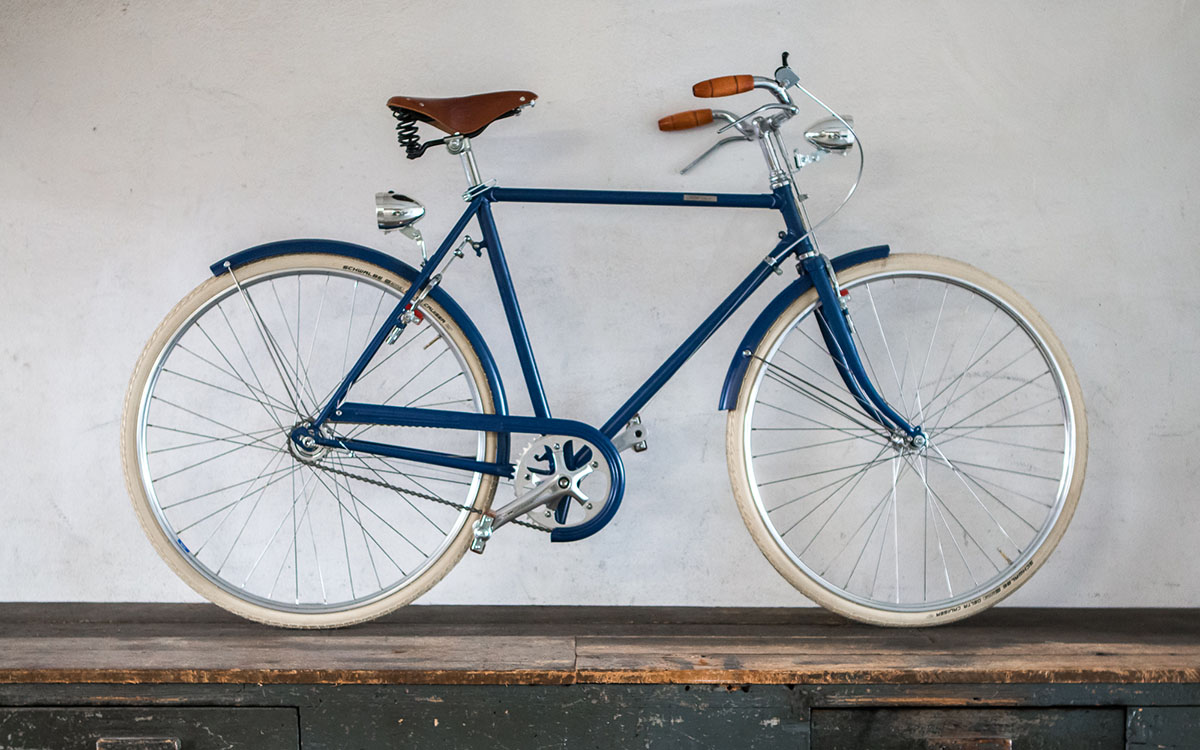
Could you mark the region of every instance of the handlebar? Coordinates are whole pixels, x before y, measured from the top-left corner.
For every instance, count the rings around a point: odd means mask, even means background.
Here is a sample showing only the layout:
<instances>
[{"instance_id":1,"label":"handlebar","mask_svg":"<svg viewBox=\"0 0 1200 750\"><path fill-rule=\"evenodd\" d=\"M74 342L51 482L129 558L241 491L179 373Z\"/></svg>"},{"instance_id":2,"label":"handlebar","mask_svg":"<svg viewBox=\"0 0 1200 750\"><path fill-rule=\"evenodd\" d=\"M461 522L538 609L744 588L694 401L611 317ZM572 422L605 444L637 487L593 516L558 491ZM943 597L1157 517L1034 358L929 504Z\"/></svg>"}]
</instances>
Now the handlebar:
<instances>
[{"instance_id":1,"label":"handlebar","mask_svg":"<svg viewBox=\"0 0 1200 750\"><path fill-rule=\"evenodd\" d=\"M718 119L726 124L718 130L718 135L734 128L736 135L720 140L684 169L684 174L720 147L736 141L759 141L774 179L792 175L791 161L799 168L819 160L823 153L844 152L855 145L856 137L849 119L840 116L800 85L798 78L788 65L786 51L780 66L771 77L748 75L732 75L712 78L693 84L693 95L702 98L724 97L759 89L769 92L776 101L763 104L740 116L722 109L695 109L668 115L658 120L659 130L666 132L688 130L707 125ZM821 122L805 133L805 138L817 148L817 153L803 156L797 151L789 155L779 134L780 127L800 111L787 91L791 88L796 88L833 116L831 120Z\"/></svg>"},{"instance_id":2,"label":"handlebar","mask_svg":"<svg viewBox=\"0 0 1200 750\"><path fill-rule=\"evenodd\" d=\"M754 88L755 80L753 75L733 75L708 79L695 84L692 88L693 95L700 98L711 98L729 96L749 91Z\"/></svg>"},{"instance_id":3,"label":"handlebar","mask_svg":"<svg viewBox=\"0 0 1200 750\"><path fill-rule=\"evenodd\" d=\"M734 128L737 134L720 140L680 171L685 174L717 150L731 143L757 140L769 167L772 187L789 184L795 189L793 162L796 170L817 161L826 153L843 153L857 146L859 159L858 173L853 184L840 204L823 218L811 225L797 241L809 235L839 212L855 192L862 174L864 157L850 118L841 116L801 85L798 77L788 64L788 52L783 52L781 65L771 77L747 75L724 76L705 80L695 84L692 89L694 95L702 99L735 95L761 88L772 94L777 101L762 105L741 116L725 110L702 109L679 112L662 118L657 122L661 131L687 130L709 124L717 118L727 123L718 134ZM789 155L779 133L780 127L800 111L787 91L793 87L831 115L829 119L816 123L804 136L818 151L804 156L797 150Z\"/></svg>"},{"instance_id":4,"label":"handlebar","mask_svg":"<svg viewBox=\"0 0 1200 750\"><path fill-rule=\"evenodd\" d=\"M794 74L787 67L779 68L776 79L751 75L735 75L712 78L693 84L692 91L697 98L709 98L730 96L758 89L768 90L777 100L779 104L765 105L740 118L721 110L715 111L706 109L685 111L663 117L658 122L659 129L666 132L689 129L712 123L715 115L731 124L721 131L735 125L748 139L752 135L741 125L742 121L771 109L783 110L787 113L776 120L775 126L795 113L795 108L786 91L786 85L778 78L780 71L786 71L794 80Z\"/></svg>"},{"instance_id":5,"label":"handlebar","mask_svg":"<svg viewBox=\"0 0 1200 750\"><path fill-rule=\"evenodd\" d=\"M666 132L693 128L712 123L714 118L712 109L698 109L671 114L658 120L659 129Z\"/></svg>"}]
</instances>

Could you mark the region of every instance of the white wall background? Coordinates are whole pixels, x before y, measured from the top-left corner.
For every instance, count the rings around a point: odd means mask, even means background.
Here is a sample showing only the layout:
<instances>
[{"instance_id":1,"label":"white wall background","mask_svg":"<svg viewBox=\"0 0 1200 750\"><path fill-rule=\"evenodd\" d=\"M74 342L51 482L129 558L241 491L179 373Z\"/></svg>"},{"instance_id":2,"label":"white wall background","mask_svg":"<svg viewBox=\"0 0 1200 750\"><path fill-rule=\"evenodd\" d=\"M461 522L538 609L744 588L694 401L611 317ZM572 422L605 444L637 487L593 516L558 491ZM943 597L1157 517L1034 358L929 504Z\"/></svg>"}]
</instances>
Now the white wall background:
<instances>
[{"instance_id":1,"label":"white wall background","mask_svg":"<svg viewBox=\"0 0 1200 750\"><path fill-rule=\"evenodd\" d=\"M384 103L391 94L453 96L507 88L530 88L541 95L536 109L492 128L476 145L485 173L508 185L745 191L765 188L759 156L751 146L732 148L684 179L675 172L713 140L711 133L660 134L658 116L706 104L690 98L691 82L723 73L771 73L785 48L808 86L857 120L869 160L860 194L821 236L827 253L888 241L895 250L946 253L1010 281L1041 310L1063 338L1081 376L1091 421L1090 471L1075 522L1049 564L1007 603L1014 605L1200 605L1197 382L1200 183L1200 6L1183 2L851 2L691 0L684 2L355 2L29 2L0 0L0 409L9 436L0 452L0 600L195 600L144 540L125 495L118 452L119 417L126 381L145 339L174 302L205 277L207 263L242 247L295 235L340 238L414 257L406 241L373 229L372 192L393 187L428 204L427 236L441 236L461 211L462 170L442 149L414 163L402 159ZM726 362L755 312L750 304L642 411L652 432L651 451L628 459L629 493L613 524L587 542L552 547L529 531L508 529L426 596L425 602L752 605L804 605L760 556L740 522L724 475L723 414L714 409ZM778 219L765 213L504 206L497 213L556 415L602 421L765 251ZM501 334L481 264L457 265L446 286L491 334ZM826 165L805 184L819 215L851 173L849 161ZM504 356L512 396L521 384L513 356Z\"/></svg>"}]
</instances>

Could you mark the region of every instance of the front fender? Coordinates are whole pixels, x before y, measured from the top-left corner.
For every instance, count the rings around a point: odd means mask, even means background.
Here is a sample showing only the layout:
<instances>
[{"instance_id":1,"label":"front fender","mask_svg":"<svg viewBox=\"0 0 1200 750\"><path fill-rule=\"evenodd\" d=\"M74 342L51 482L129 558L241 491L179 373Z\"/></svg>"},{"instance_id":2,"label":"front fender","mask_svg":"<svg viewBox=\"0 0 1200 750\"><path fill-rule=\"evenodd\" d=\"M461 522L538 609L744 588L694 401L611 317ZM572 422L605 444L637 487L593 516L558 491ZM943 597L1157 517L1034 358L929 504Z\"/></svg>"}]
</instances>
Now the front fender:
<instances>
[{"instance_id":1,"label":"front fender","mask_svg":"<svg viewBox=\"0 0 1200 750\"><path fill-rule=\"evenodd\" d=\"M220 276L229 270L266 258L290 254L317 253L356 259L379 266L411 282L417 278L419 271L390 255L367 247L341 241L317 239L292 239L263 244L235 253L212 264L210 269L214 276ZM497 414L508 415L506 396L496 363L487 345L475 325L458 304L439 286L432 289L429 296L441 306L457 323L480 359L493 394L494 406ZM499 435L497 461L502 463L510 460L510 443L508 433Z\"/></svg>"},{"instance_id":2,"label":"front fender","mask_svg":"<svg viewBox=\"0 0 1200 750\"><path fill-rule=\"evenodd\" d=\"M747 331L734 354L725 379L719 405L720 410L733 410L737 405L737 400L749 361L749 355L756 349L769 328L788 306L813 286L807 276L802 276L784 289L767 305ZM867 262L887 257L891 251L889 245L879 245L856 250L839 256L830 260L835 272Z\"/></svg>"}]
</instances>

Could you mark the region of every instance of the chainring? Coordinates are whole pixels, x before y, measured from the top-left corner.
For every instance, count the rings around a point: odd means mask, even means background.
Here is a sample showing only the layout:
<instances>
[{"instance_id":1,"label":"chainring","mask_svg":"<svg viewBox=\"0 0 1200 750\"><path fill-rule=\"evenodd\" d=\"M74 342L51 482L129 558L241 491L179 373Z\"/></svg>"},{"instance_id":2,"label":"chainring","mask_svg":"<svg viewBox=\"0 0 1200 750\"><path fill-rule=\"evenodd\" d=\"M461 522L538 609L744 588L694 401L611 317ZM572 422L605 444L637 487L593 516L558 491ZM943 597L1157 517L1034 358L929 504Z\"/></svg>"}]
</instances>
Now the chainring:
<instances>
[{"instance_id":1,"label":"chainring","mask_svg":"<svg viewBox=\"0 0 1200 750\"><path fill-rule=\"evenodd\" d=\"M530 522L547 530L581 525L600 513L607 503L612 483L611 470L597 447L582 438L559 435L542 435L526 446L517 463L514 485L515 495L519 497L548 480L565 475L571 480L572 490L527 513L526 517Z\"/></svg>"}]
</instances>

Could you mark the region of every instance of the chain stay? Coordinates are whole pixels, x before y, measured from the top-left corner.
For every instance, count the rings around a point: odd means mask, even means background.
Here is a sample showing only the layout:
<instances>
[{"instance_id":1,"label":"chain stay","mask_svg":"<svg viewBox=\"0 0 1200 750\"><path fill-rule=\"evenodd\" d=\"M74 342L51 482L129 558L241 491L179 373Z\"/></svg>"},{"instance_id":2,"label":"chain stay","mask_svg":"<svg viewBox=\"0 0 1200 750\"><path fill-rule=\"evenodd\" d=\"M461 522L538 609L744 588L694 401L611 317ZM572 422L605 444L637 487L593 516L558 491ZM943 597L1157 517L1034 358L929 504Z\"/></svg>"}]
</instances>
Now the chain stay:
<instances>
[{"instance_id":1,"label":"chain stay","mask_svg":"<svg viewBox=\"0 0 1200 750\"><path fill-rule=\"evenodd\" d=\"M386 482L317 463L310 463L309 465L326 472L340 475L383 488L392 490L402 495L415 497L428 500L454 508L483 516L484 512L476 508L447 500L433 495L399 487ZM551 530L532 523L514 519L510 523L550 534Z\"/></svg>"}]
</instances>

